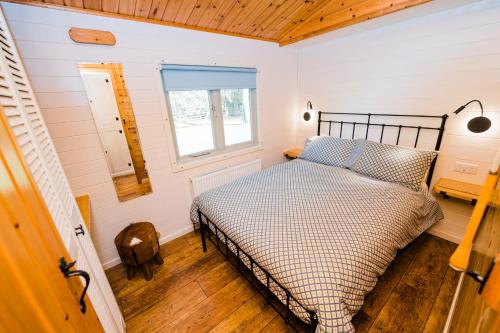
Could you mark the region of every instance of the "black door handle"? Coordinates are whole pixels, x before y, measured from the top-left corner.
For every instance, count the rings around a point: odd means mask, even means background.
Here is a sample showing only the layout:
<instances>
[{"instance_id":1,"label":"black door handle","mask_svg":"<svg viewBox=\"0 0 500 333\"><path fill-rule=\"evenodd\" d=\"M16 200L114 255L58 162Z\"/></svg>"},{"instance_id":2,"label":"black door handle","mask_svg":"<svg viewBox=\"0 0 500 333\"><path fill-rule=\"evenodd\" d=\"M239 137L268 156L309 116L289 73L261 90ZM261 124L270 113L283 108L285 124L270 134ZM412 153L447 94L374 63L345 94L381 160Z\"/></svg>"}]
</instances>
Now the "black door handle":
<instances>
[{"instance_id":1,"label":"black door handle","mask_svg":"<svg viewBox=\"0 0 500 333\"><path fill-rule=\"evenodd\" d=\"M86 313L86 308L85 297L90 281L90 277L88 273L82 270L69 270L74 266L76 261L71 262L67 263L64 257L61 257L59 261L59 268L63 275L67 278L75 276L82 276L85 280L85 285L80 298L80 310L82 313Z\"/></svg>"}]
</instances>

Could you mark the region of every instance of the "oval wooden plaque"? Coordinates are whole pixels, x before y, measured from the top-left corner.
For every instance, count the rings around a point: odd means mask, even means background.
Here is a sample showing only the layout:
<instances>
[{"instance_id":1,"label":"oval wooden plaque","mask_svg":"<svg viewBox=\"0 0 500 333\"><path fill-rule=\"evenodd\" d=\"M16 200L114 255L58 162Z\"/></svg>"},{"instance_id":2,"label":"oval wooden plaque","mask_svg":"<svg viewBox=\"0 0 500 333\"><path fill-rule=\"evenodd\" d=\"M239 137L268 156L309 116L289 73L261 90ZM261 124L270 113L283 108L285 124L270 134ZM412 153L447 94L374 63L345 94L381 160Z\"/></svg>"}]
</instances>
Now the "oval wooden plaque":
<instances>
[{"instance_id":1,"label":"oval wooden plaque","mask_svg":"<svg viewBox=\"0 0 500 333\"><path fill-rule=\"evenodd\" d=\"M78 43L92 44L105 45L115 45L116 41L115 37L112 32L106 31L97 30L78 28L72 27L69 31L69 35L72 40Z\"/></svg>"}]
</instances>

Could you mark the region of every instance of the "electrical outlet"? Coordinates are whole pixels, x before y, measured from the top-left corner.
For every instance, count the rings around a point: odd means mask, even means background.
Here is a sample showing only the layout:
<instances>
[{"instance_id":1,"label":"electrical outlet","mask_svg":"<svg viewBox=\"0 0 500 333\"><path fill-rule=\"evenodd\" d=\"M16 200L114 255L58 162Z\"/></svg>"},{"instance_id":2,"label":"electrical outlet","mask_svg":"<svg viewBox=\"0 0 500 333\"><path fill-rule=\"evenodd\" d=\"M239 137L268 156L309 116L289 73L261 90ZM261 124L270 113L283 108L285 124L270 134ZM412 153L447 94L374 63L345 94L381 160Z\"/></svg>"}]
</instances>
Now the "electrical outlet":
<instances>
[{"instance_id":1,"label":"electrical outlet","mask_svg":"<svg viewBox=\"0 0 500 333\"><path fill-rule=\"evenodd\" d=\"M455 165L455 167L454 171L461 173L469 174L473 175L477 173L478 165L464 162L461 162L457 161Z\"/></svg>"}]
</instances>

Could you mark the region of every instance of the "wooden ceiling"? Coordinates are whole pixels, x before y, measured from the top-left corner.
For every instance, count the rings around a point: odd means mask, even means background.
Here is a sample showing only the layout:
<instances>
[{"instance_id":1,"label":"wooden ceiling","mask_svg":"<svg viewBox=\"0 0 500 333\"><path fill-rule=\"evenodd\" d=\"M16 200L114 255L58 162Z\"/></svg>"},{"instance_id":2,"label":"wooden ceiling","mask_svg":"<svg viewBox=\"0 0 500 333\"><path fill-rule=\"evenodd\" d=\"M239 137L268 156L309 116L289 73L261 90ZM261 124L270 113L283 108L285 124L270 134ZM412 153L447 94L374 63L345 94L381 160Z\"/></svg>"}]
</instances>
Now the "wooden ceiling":
<instances>
[{"instance_id":1,"label":"wooden ceiling","mask_svg":"<svg viewBox=\"0 0 500 333\"><path fill-rule=\"evenodd\" d=\"M276 42L282 45L293 43L307 38L384 15L427 2L432 0L6 0L11 2L22 3L47 7L54 7L100 15L124 18L134 20L198 30Z\"/></svg>"}]
</instances>

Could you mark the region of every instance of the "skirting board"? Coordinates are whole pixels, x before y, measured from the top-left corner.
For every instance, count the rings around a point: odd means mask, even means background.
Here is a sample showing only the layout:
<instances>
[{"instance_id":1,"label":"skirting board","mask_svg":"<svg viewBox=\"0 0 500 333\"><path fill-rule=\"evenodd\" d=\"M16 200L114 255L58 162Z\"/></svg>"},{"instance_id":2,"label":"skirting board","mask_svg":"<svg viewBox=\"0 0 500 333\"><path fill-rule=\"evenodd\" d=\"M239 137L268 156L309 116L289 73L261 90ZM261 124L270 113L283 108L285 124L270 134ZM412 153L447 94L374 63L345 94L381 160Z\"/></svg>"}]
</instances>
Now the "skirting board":
<instances>
[{"instance_id":1,"label":"skirting board","mask_svg":"<svg viewBox=\"0 0 500 333\"><path fill-rule=\"evenodd\" d=\"M194 230L193 225L190 225L186 227L179 230L175 232L164 236L159 239L159 241L160 245L161 245L169 241L184 235ZM105 270L115 266L121 263L120 257L116 257L102 264Z\"/></svg>"},{"instance_id":2,"label":"skirting board","mask_svg":"<svg viewBox=\"0 0 500 333\"><path fill-rule=\"evenodd\" d=\"M428 233L435 236L449 241L454 243L458 244L462 241L462 237L458 235L450 234L441 230L433 230L432 228L426 231Z\"/></svg>"}]
</instances>

